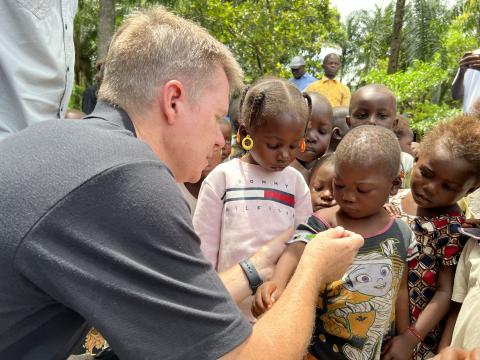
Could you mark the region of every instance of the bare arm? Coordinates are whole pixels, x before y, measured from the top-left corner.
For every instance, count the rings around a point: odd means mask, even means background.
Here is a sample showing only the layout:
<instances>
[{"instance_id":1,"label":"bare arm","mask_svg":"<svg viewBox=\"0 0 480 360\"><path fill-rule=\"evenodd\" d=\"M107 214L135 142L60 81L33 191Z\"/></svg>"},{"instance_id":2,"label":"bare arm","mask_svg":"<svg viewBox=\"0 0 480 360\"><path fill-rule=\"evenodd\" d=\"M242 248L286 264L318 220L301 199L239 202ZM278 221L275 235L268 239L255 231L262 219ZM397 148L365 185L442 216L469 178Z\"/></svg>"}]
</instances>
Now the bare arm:
<instances>
[{"instance_id":1,"label":"bare arm","mask_svg":"<svg viewBox=\"0 0 480 360\"><path fill-rule=\"evenodd\" d=\"M452 266L442 266L439 272L438 288L432 299L425 308L419 317L415 325L416 329L422 336L426 336L445 316L449 310L451 301L451 297L453 289L454 267Z\"/></svg>"},{"instance_id":2,"label":"bare arm","mask_svg":"<svg viewBox=\"0 0 480 360\"><path fill-rule=\"evenodd\" d=\"M396 330L397 334L403 334L407 329L410 324L409 315L409 307L408 284L408 269L406 265L405 265L397 299L395 307L396 323Z\"/></svg>"},{"instance_id":3,"label":"bare arm","mask_svg":"<svg viewBox=\"0 0 480 360\"><path fill-rule=\"evenodd\" d=\"M269 280L272 276L277 260L285 248L285 243L293 236L293 228L292 228L283 232L274 238L268 243L260 248L260 250L250 259L261 277L265 281ZM236 303L240 302L246 298L251 294L248 281L243 271L238 264L219 274L220 277L225 286Z\"/></svg>"},{"instance_id":4,"label":"bare arm","mask_svg":"<svg viewBox=\"0 0 480 360\"><path fill-rule=\"evenodd\" d=\"M302 359L310 339L314 321L314 310L319 291L328 283L341 277L351 263L358 250L363 244L363 240L360 236L339 228L335 228L321 233L305 247L304 253L291 280L287 286L283 294L274 307L263 316L256 324L250 337L221 359L250 359L265 360L274 358L281 360Z\"/></svg>"},{"instance_id":5,"label":"bare arm","mask_svg":"<svg viewBox=\"0 0 480 360\"><path fill-rule=\"evenodd\" d=\"M462 98L463 96L464 89L463 82L465 73L467 69L465 68L459 68L451 86L452 97L454 100L458 100Z\"/></svg>"}]
</instances>

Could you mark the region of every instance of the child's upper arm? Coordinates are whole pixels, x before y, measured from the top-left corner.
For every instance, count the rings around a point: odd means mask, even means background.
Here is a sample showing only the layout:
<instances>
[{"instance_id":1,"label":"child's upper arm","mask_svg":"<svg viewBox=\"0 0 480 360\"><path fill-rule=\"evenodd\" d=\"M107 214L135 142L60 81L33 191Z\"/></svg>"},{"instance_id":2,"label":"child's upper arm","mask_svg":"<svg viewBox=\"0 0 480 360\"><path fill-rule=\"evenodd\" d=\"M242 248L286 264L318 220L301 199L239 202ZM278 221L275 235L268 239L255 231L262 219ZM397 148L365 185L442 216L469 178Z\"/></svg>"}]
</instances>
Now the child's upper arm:
<instances>
[{"instance_id":1,"label":"child's upper arm","mask_svg":"<svg viewBox=\"0 0 480 360\"><path fill-rule=\"evenodd\" d=\"M295 213L295 228L300 224L306 221L308 217L312 215L313 211L311 199L310 191L303 177L299 172L295 170L295 176L297 176L295 191L295 203L294 207Z\"/></svg>"},{"instance_id":2,"label":"child's upper arm","mask_svg":"<svg viewBox=\"0 0 480 360\"><path fill-rule=\"evenodd\" d=\"M214 169L204 181L201 187L193 220L194 228L201 241L201 248L206 258L212 263L214 268L217 266L218 254L220 246L222 217L224 204L223 199L225 191L225 182L224 173Z\"/></svg>"},{"instance_id":3,"label":"child's upper arm","mask_svg":"<svg viewBox=\"0 0 480 360\"><path fill-rule=\"evenodd\" d=\"M330 227L328 223L323 219L318 216L318 213L322 211L321 209L309 217L306 221L298 225L295 232L294 237L287 243L291 244L297 242L301 242L308 243L312 239L319 233L326 230Z\"/></svg>"}]
</instances>

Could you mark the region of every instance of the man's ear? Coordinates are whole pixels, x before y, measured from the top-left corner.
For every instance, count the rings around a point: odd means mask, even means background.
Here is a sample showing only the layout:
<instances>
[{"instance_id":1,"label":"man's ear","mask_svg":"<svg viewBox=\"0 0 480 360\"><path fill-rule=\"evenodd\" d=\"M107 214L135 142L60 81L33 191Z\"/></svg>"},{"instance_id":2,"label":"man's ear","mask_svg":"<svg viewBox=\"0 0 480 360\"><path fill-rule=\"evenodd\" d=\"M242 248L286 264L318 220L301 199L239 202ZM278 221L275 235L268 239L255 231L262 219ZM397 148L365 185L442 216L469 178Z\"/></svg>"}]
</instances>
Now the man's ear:
<instances>
[{"instance_id":1,"label":"man's ear","mask_svg":"<svg viewBox=\"0 0 480 360\"><path fill-rule=\"evenodd\" d=\"M351 123L351 119L350 115L347 115L345 119L347 124L350 129L352 128Z\"/></svg>"},{"instance_id":2,"label":"man's ear","mask_svg":"<svg viewBox=\"0 0 480 360\"><path fill-rule=\"evenodd\" d=\"M338 127L334 127L332 131L332 138L336 140L336 141L340 141L342 137L341 136L341 129Z\"/></svg>"},{"instance_id":3,"label":"man's ear","mask_svg":"<svg viewBox=\"0 0 480 360\"><path fill-rule=\"evenodd\" d=\"M399 174L398 176L394 178L392 182L392 186L389 194L392 196L396 195L401 187L403 178L402 180L403 175Z\"/></svg>"},{"instance_id":4,"label":"man's ear","mask_svg":"<svg viewBox=\"0 0 480 360\"><path fill-rule=\"evenodd\" d=\"M173 124L176 120L179 113L180 107L185 105L186 96L185 89L183 85L180 81L176 80L170 80L163 85L158 91L158 95L160 102L160 107L168 124Z\"/></svg>"}]
</instances>

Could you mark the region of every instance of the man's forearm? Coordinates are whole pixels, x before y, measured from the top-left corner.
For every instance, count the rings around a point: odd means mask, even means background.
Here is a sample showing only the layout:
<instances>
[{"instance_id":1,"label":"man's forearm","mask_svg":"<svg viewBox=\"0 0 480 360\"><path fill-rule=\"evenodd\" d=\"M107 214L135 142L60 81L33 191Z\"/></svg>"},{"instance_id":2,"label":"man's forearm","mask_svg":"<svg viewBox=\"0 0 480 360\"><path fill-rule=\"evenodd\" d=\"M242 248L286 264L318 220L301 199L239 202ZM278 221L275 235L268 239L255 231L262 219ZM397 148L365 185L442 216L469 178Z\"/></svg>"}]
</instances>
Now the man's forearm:
<instances>
[{"instance_id":1,"label":"man's forearm","mask_svg":"<svg viewBox=\"0 0 480 360\"><path fill-rule=\"evenodd\" d=\"M321 274L314 270L318 265L313 264L307 259L301 259L296 271L281 297L269 311L254 325L252 335L240 346L223 359L277 359L282 360L301 359L304 355L310 339L314 322L314 310L318 295L318 288L323 288L324 286Z\"/></svg>"},{"instance_id":2,"label":"man's forearm","mask_svg":"<svg viewBox=\"0 0 480 360\"><path fill-rule=\"evenodd\" d=\"M458 100L462 98L463 96L463 82L466 69L464 68L459 68L452 84L452 88L451 89L452 93L452 97L454 100Z\"/></svg>"}]
</instances>

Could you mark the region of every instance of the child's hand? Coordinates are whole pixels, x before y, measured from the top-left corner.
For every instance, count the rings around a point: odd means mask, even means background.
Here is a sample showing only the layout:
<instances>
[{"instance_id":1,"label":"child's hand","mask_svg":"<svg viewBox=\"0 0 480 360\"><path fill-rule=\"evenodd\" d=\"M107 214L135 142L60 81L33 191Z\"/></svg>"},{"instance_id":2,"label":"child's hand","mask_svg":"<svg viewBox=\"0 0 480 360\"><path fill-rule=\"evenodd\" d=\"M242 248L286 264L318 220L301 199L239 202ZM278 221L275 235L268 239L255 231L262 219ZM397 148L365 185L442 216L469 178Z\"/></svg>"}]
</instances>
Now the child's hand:
<instances>
[{"instance_id":1,"label":"child's hand","mask_svg":"<svg viewBox=\"0 0 480 360\"><path fill-rule=\"evenodd\" d=\"M273 306L274 302L279 298L283 290L280 290L275 283L270 281L265 282L258 288L252 303L252 314L257 318Z\"/></svg>"},{"instance_id":2,"label":"child's hand","mask_svg":"<svg viewBox=\"0 0 480 360\"><path fill-rule=\"evenodd\" d=\"M480 219L466 219L464 223L463 222L462 227L466 228L479 227L480 227Z\"/></svg>"},{"instance_id":3,"label":"child's hand","mask_svg":"<svg viewBox=\"0 0 480 360\"><path fill-rule=\"evenodd\" d=\"M412 358L412 354L415 347L418 342L416 338L406 331L402 335L396 336L386 344L386 346L382 349L381 360L409 360Z\"/></svg>"},{"instance_id":4,"label":"child's hand","mask_svg":"<svg viewBox=\"0 0 480 360\"><path fill-rule=\"evenodd\" d=\"M385 203L383 207L390 216L397 217L401 216L401 212L399 207L396 205L388 203Z\"/></svg>"}]
</instances>

